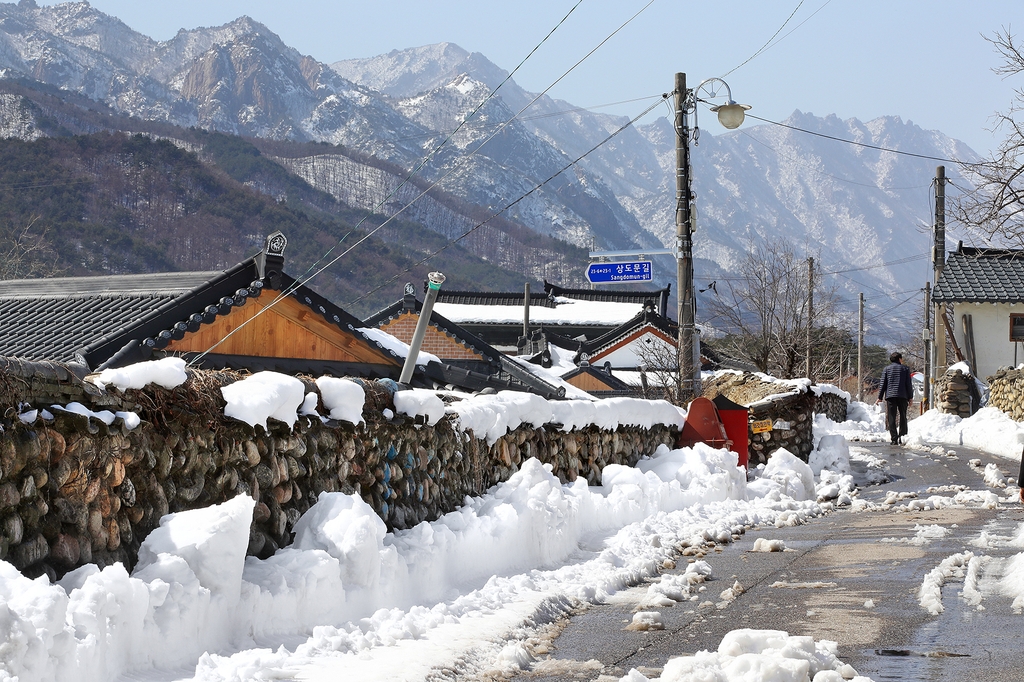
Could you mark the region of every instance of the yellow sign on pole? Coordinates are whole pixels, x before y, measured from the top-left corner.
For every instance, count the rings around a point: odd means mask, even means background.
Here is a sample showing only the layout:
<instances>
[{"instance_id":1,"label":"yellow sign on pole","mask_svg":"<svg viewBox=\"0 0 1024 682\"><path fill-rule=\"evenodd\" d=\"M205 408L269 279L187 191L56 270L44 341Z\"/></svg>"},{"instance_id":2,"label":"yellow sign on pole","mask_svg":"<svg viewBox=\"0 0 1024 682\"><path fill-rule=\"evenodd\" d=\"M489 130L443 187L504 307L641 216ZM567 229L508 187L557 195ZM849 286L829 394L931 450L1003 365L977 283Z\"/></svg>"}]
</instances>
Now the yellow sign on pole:
<instances>
[{"instance_id":1,"label":"yellow sign on pole","mask_svg":"<svg viewBox=\"0 0 1024 682\"><path fill-rule=\"evenodd\" d=\"M758 420L751 422L751 427L752 433L756 434L771 431L773 427L773 423L771 419L766 419L762 420Z\"/></svg>"}]
</instances>

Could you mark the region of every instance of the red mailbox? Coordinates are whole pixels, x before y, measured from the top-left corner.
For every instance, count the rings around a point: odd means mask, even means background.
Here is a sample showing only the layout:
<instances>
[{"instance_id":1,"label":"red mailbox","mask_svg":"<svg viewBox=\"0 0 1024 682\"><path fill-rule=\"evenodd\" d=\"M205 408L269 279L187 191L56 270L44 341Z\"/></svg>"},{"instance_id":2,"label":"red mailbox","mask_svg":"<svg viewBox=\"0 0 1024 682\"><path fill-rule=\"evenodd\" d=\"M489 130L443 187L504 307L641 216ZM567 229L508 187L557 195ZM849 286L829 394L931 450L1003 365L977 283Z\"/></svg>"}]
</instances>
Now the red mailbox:
<instances>
[{"instance_id":1,"label":"red mailbox","mask_svg":"<svg viewBox=\"0 0 1024 682\"><path fill-rule=\"evenodd\" d=\"M749 442L748 437L748 408L734 402L723 395L719 395L712 401L717 409L719 417L723 424L728 438L733 444L732 450L736 452L739 456L738 462L740 466L747 467Z\"/></svg>"},{"instance_id":2,"label":"red mailbox","mask_svg":"<svg viewBox=\"0 0 1024 682\"><path fill-rule=\"evenodd\" d=\"M687 417L677 442L677 447L691 447L698 442L702 442L716 448L732 448L732 442L727 435L714 403L709 399L702 397L697 397L689 405L687 411Z\"/></svg>"}]
</instances>

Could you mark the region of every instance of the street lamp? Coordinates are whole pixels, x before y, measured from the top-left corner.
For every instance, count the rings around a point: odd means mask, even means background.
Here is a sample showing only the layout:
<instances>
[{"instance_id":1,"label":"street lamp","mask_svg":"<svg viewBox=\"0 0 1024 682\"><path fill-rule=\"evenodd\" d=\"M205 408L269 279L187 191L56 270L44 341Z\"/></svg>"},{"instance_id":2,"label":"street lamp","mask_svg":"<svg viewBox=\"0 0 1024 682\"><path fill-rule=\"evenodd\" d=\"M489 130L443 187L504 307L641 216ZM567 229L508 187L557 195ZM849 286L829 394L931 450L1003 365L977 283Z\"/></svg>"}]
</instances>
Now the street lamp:
<instances>
[{"instance_id":1,"label":"street lamp","mask_svg":"<svg viewBox=\"0 0 1024 682\"><path fill-rule=\"evenodd\" d=\"M693 279L691 207L692 196L689 151L690 131L688 121L689 114L694 113L695 130L699 130L696 125L697 103L720 97L719 90L723 86L726 93L726 103L710 107L712 112L717 112L720 123L727 129L735 129L743 123L745 111L752 107L734 102L728 84L720 78L713 78L703 81L694 89L687 89L685 73L676 73L674 94L676 106L675 115L677 171L676 246L677 259L678 333L679 380L677 386L677 395L680 402L689 402L700 390L699 359L695 357L694 335L695 329L695 301Z\"/></svg>"}]
</instances>

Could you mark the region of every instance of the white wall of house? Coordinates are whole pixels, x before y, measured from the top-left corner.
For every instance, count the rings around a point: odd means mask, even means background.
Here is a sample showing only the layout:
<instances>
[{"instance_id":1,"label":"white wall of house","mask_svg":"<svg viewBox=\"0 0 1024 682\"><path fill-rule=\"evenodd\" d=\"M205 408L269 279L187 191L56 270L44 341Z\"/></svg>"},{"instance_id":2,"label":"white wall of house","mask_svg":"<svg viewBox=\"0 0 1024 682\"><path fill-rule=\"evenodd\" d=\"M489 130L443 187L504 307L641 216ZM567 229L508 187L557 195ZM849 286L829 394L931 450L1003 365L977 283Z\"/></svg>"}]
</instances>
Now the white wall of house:
<instances>
[{"instance_id":1,"label":"white wall of house","mask_svg":"<svg viewBox=\"0 0 1024 682\"><path fill-rule=\"evenodd\" d=\"M607 354L597 354L601 356L590 359L593 365L601 367L606 361L610 362L613 369L620 368L636 368L644 364L651 365L657 364L652 360L659 360L663 362L673 363L676 351L674 345L668 343L661 337L648 331L630 343Z\"/></svg>"},{"instance_id":2,"label":"white wall of house","mask_svg":"<svg viewBox=\"0 0 1024 682\"><path fill-rule=\"evenodd\" d=\"M977 365L975 372L976 376L983 380L994 374L998 368L1024 363L1024 343L1015 343L1010 340L1010 322L1011 314L1024 314L1024 302L1016 304L968 303L954 303L954 332L957 343L966 356L965 332L963 318L965 314L971 316ZM951 364L957 360L953 357L948 360Z\"/></svg>"}]
</instances>

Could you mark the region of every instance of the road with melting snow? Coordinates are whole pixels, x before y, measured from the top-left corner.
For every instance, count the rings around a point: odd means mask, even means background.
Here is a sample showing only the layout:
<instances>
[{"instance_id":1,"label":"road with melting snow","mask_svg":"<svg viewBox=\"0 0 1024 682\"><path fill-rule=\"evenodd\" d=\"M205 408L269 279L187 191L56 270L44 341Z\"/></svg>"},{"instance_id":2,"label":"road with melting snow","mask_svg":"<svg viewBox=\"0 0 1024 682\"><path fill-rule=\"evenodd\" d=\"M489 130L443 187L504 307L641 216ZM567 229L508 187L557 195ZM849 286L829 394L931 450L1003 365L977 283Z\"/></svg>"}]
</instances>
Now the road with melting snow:
<instances>
[{"instance_id":1,"label":"road with melting snow","mask_svg":"<svg viewBox=\"0 0 1024 682\"><path fill-rule=\"evenodd\" d=\"M697 599L658 609L665 629L642 631L627 629L647 590L646 584L618 593L610 603L587 607L573 617L548 628L533 666L515 677L516 682L551 682L618 679L634 667L648 677L657 677L669 657L716 649L724 634L738 628L775 629L839 642L839 658L874 680L969 680L981 682L1024 679L1024 647L1020 639L1024 616L1012 611L1012 598L998 593L998 572L982 573L980 606L962 598L963 578L951 577L941 589L943 612L934 616L921 605L918 593L927 575L949 556L967 551L1003 559L1021 550L990 541L983 548L971 542L983 536L1010 539L1024 520L1020 504L1002 502L996 510L975 505L915 511L907 508L907 501L937 495L952 497L958 485L970 490L985 490L982 471L992 461L1007 475L1016 474L1016 463L963 448L942 448L946 453L917 451L874 443L853 443L885 463L888 482L861 487L859 497L881 507L866 512L841 509L797 527L751 529L730 544L688 549L671 572L683 571L688 562L701 557L713 567L713 576ZM768 553L751 551L757 538L783 541L786 551ZM922 527L948 528L945 537L922 538ZM744 591L729 602L719 595L738 581ZM853 464L863 478L863 459L855 457ZM894 493L902 499L894 504L884 504ZM1002 498L1008 490L994 490Z\"/></svg>"}]
</instances>

